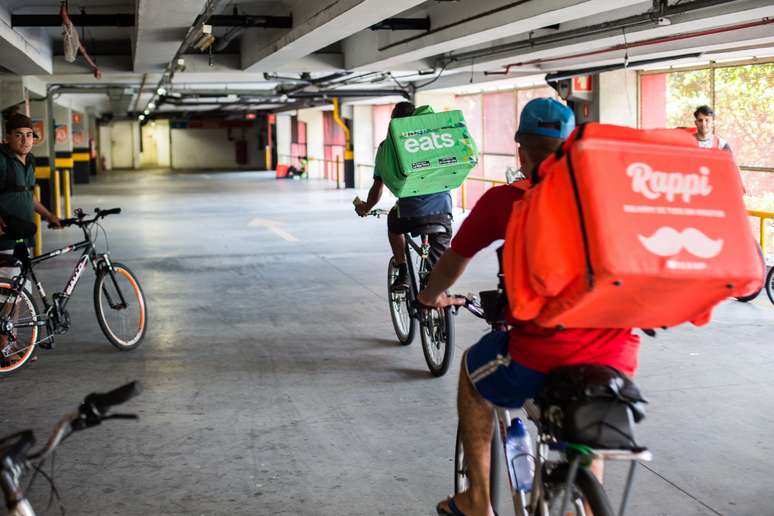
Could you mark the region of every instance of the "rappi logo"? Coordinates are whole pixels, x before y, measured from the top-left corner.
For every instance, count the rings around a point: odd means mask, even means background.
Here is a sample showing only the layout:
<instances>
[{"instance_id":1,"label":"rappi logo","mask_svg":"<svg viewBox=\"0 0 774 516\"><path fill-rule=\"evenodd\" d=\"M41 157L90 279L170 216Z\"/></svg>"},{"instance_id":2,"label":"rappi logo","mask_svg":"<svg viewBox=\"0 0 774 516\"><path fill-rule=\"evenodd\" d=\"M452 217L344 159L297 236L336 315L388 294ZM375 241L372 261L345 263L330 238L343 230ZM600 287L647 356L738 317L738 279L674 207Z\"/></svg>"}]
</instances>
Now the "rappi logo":
<instances>
[{"instance_id":1,"label":"rappi logo","mask_svg":"<svg viewBox=\"0 0 774 516\"><path fill-rule=\"evenodd\" d=\"M699 167L699 173L666 172L655 170L647 163L635 162L628 166L626 172L632 179L632 190L643 195L651 201L662 197L671 202L678 198L689 204L693 196L707 196L713 191L710 182L710 169L705 166Z\"/></svg>"},{"instance_id":2,"label":"rappi logo","mask_svg":"<svg viewBox=\"0 0 774 516\"><path fill-rule=\"evenodd\" d=\"M446 148L450 148L454 146L454 139L451 133L431 133L433 134L417 137L407 138L403 143L405 150L410 153L415 153L420 150L427 151Z\"/></svg>"}]
</instances>

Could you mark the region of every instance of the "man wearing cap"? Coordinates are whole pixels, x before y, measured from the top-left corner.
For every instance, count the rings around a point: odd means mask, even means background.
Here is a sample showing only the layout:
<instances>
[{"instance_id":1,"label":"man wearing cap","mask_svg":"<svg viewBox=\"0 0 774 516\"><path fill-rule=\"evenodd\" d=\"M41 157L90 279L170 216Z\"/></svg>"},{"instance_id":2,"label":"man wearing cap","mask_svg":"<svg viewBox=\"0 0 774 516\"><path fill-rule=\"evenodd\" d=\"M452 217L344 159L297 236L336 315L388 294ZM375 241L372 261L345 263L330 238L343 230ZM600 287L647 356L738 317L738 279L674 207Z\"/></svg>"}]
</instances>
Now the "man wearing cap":
<instances>
[{"instance_id":1,"label":"man wearing cap","mask_svg":"<svg viewBox=\"0 0 774 516\"><path fill-rule=\"evenodd\" d=\"M20 113L12 114L6 124L6 142L0 145L0 253L12 254L16 238L10 228L10 221L14 219L24 223L33 224L35 212L56 227L61 227L59 219L45 208L33 195L33 189L35 182L35 162L31 152L34 135L30 118ZM0 277L11 277L19 271L12 268L0 268Z\"/></svg>"},{"instance_id":2,"label":"man wearing cap","mask_svg":"<svg viewBox=\"0 0 774 516\"><path fill-rule=\"evenodd\" d=\"M439 503L436 511L441 515L489 516L494 514L489 499L489 465L495 406L518 408L538 394L548 371L564 365L585 363L611 366L629 375L636 369L639 338L627 329L565 329L561 331L540 327L530 321L509 320L510 331L490 332L467 351L462 360L458 392L458 412L470 483L469 489ZM494 242L504 239L513 204L521 199L531 185L528 179L519 183L491 188L482 196L461 226L449 249L441 258L431 273L428 285L418 296L419 303L430 306L441 307L462 303L445 294L462 274L474 255ZM554 99L540 98L529 102L522 112L515 139L518 144L518 156L524 173L529 179L541 162L553 153L575 128L574 115L570 109ZM597 473L601 475L601 466L597 466Z\"/></svg>"}]
</instances>

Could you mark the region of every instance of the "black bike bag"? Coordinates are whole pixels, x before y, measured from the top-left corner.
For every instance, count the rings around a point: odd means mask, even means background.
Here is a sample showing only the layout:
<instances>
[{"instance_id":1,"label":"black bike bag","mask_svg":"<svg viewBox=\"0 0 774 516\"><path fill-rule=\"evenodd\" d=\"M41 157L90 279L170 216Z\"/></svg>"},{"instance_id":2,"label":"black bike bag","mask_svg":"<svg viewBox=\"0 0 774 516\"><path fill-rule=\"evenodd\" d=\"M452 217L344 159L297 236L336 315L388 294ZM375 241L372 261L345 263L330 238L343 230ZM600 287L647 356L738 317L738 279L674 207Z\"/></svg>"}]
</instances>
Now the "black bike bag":
<instances>
[{"instance_id":1,"label":"black bike bag","mask_svg":"<svg viewBox=\"0 0 774 516\"><path fill-rule=\"evenodd\" d=\"M574 365L555 369L548 373L542 392L536 400L541 409L541 423L544 430L559 441L586 445L593 448L610 449L637 449L633 429L634 425L645 417L644 404L648 402L643 398L635 384L626 376L612 367L597 365Z\"/></svg>"}]
</instances>

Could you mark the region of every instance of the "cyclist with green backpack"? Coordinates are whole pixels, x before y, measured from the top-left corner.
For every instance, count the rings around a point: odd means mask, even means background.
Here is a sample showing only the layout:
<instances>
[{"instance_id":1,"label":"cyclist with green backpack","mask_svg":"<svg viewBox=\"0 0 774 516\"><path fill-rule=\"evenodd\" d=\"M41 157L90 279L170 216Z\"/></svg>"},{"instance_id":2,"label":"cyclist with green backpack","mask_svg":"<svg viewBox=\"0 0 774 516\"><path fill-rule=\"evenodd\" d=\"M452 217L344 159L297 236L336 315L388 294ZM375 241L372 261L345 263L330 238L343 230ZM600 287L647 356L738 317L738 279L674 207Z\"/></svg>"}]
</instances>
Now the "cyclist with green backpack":
<instances>
[{"instance_id":1,"label":"cyclist with green backpack","mask_svg":"<svg viewBox=\"0 0 774 516\"><path fill-rule=\"evenodd\" d=\"M398 274L391 286L391 290L409 290L409 280L405 251L405 234L418 227L433 224L444 226L447 232L429 235L430 253L430 263L434 264L449 246L452 234L452 200L448 190L430 194L399 198L388 214L388 238L393 254L394 260L398 267ZM365 217L381 198L384 188L384 182L378 166L374 171L373 182L366 201L355 202L355 211L360 217ZM409 102L401 102L394 107L391 115L392 119L408 117L415 113L415 106ZM380 145L380 150L385 144L384 140Z\"/></svg>"}]
</instances>

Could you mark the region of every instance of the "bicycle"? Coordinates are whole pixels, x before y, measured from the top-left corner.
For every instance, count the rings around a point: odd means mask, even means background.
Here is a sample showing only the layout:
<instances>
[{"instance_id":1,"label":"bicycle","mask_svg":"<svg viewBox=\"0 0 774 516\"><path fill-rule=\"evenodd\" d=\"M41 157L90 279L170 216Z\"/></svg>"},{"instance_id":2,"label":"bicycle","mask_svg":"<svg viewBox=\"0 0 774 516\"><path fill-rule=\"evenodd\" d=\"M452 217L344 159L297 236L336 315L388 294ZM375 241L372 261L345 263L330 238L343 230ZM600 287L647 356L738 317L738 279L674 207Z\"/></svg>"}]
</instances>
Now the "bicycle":
<instances>
[{"instance_id":1,"label":"bicycle","mask_svg":"<svg viewBox=\"0 0 774 516\"><path fill-rule=\"evenodd\" d=\"M774 266L769 269L765 281L765 289L768 297L772 304L774 304Z\"/></svg>"},{"instance_id":2,"label":"bicycle","mask_svg":"<svg viewBox=\"0 0 774 516\"><path fill-rule=\"evenodd\" d=\"M90 264L96 275L93 291L93 299L97 320L102 331L113 346L124 352L137 348L145 336L148 318L146 301L138 279L126 265L110 260L109 251L97 254L92 232L94 226L102 229L107 245L107 234L98 221L108 216L121 213L121 208L102 210L96 208L94 218L87 218L83 210L75 209L76 217L62 220L62 227L77 225L84 233L84 241L32 258L23 241L18 241L13 255L0 255L0 266L20 268L20 273L12 279L0 279L0 367L0 377L11 374L29 361L37 344L44 349L52 349L55 335L66 333L70 327L71 320L66 306L86 266ZM81 249L83 252L62 292L55 293L50 303L33 267L42 262ZM44 310L40 312L35 301L26 286L29 277L42 301ZM47 336L38 340L39 331L45 327Z\"/></svg>"},{"instance_id":3,"label":"bicycle","mask_svg":"<svg viewBox=\"0 0 774 516\"><path fill-rule=\"evenodd\" d=\"M396 335L400 344L407 346L412 343L419 328L423 353L425 360L432 375L439 377L446 373L453 359L454 347L454 328L452 308L436 309L422 309L416 303L417 294L425 287L430 271L429 251L430 253L429 235L446 232L446 228L439 224L427 224L416 228L406 235L405 257L410 281L408 290L393 290L391 286L398 275L398 268L393 256L389 261L387 279L388 301L391 318ZM370 211L367 215L379 217L388 215L388 210L376 209ZM418 244L413 238L420 238Z\"/></svg>"},{"instance_id":4,"label":"bicycle","mask_svg":"<svg viewBox=\"0 0 774 516\"><path fill-rule=\"evenodd\" d=\"M639 461L652 461L652 454L645 448L634 444L632 421L639 422L645 414L638 405L635 410L627 405L625 415L611 399L606 406L596 407L596 412L608 417L614 414L625 419L623 434L630 445L613 449L589 443L589 435L573 431L580 413L576 406L556 397L556 391L567 394L567 385L553 386L548 379L539 398L526 402L522 410L536 428L535 436L534 475L530 490L520 488L518 478L515 484L507 469L506 437L511 418L511 410L495 406L495 424L490 450L490 498L492 507L496 509L501 497L500 488L503 473L507 475L516 516L585 516L588 507L594 516L611 516L615 514L602 486L596 478L587 468L593 459L631 461L618 516L624 516L634 477L635 468ZM460 427L458 423L455 448L454 473L454 495L468 489L467 470ZM493 303L483 308L476 300L468 298L463 306L476 316L486 320L494 331L501 331L504 323L501 310L491 311L491 307L502 307L502 303ZM581 368L593 368L601 366L578 365L562 368L569 379L586 376ZM491 301L502 295L501 291L481 292L482 300L485 296ZM581 384L571 391L583 392L587 389L597 389L599 385ZM626 403L644 403L635 387L636 397ZM598 423L601 436L605 425L611 423L608 419Z\"/></svg>"},{"instance_id":5,"label":"bicycle","mask_svg":"<svg viewBox=\"0 0 774 516\"><path fill-rule=\"evenodd\" d=\"M128 419L137 420L139 416L132 414L108 414L111 407L123 403L136 396L141 392L141 385L137 382L132 382L107 393L92 393L87 396L77 410L62 417L55 427L45 446L36 452L29 453L35 443L34 431L24 430L0 439L0 484L9 516L35 516L35 511L26 496L21 484L22 476L33 469L35 472L28 485L27 492L38 475L44 476L51 485L53 495L60 499L54 483L53 472L51 476L42 469L45 462L63 441L76 432L99 425L104 421L112 419ZM60 507L64 515L64 510L60 501Z\"/></svg>"}]
</instances>

